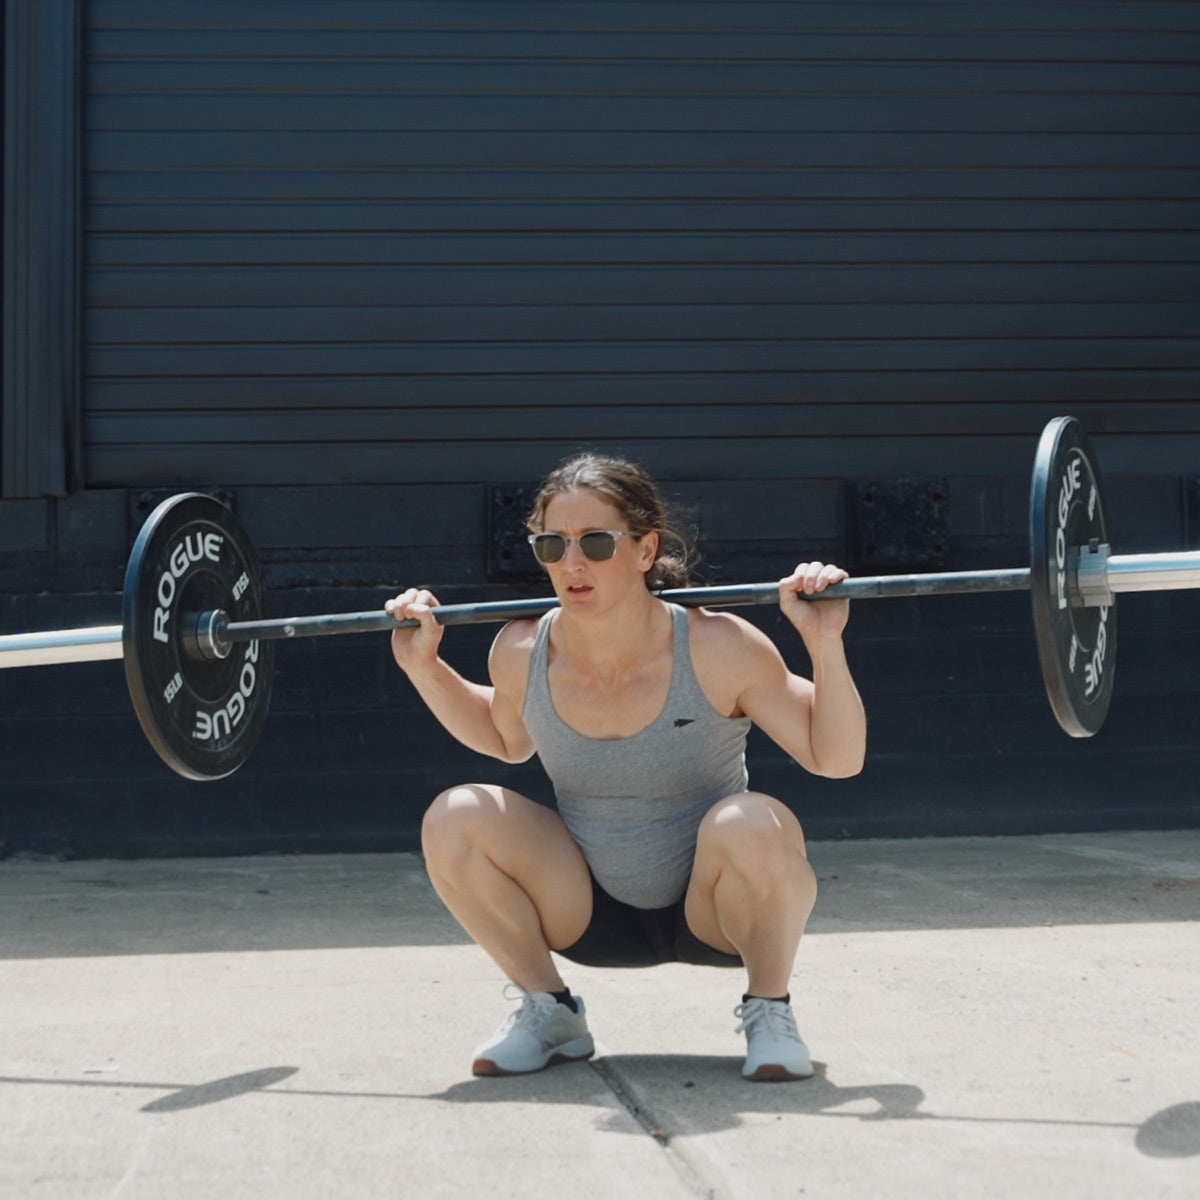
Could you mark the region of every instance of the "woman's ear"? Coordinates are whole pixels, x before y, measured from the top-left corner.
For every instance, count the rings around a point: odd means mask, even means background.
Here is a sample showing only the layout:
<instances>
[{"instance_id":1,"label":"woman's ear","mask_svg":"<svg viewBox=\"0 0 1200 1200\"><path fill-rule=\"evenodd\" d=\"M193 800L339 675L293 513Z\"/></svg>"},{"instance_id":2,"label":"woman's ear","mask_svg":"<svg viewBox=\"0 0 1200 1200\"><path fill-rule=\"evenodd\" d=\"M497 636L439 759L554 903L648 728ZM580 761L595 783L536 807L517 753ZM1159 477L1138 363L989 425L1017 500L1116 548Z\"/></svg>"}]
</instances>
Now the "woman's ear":
<instances>
[{"instance_id":1,"label":"woman's ear","mask_svg":"<svg viewBox=\"0 0 1200 1200\"><path fill-rule=\"evenodd\" d=\"M655 531L648 531L642 535L638 541L639 553L639 567L644 573L650 571L657 560L660 542L660 535Z\"/></svg>"}]
</instances>

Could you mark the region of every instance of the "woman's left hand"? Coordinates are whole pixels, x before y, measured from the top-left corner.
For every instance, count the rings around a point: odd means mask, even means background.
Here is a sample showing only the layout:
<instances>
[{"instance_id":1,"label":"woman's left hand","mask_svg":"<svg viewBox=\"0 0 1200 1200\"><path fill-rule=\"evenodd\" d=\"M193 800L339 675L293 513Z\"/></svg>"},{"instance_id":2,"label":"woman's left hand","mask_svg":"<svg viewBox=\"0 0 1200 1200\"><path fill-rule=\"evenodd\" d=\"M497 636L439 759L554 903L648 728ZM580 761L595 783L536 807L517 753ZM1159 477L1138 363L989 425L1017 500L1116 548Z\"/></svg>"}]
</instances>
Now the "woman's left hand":
<instances>
[{"instance_id":1,"label":"woman's left hand","mask_svg":"<svg viewBox=\"0 0 1200 1200\"><path fill-rule=\"evenodd\" d=\"M800 598L821 593L830 585L849 578L848 573L836 565L815 561L799 563L791 574L779 582L780 608L804 638L839 637L847 624L849 613L849 600L829 600L813 603Z\"/></svg>"}]
</instances>

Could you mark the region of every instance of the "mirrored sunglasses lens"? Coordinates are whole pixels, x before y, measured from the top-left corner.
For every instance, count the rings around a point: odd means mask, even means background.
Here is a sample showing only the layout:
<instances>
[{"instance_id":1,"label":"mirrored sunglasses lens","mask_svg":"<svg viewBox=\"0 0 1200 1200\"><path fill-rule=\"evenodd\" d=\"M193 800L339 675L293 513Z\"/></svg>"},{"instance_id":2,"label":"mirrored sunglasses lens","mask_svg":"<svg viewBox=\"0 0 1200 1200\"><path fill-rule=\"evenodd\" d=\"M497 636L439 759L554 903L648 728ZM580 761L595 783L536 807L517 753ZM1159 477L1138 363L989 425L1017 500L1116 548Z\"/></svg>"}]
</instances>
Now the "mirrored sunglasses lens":
<instances>
[{"instance_id":1,"label":"mirrored sunglasses lens","mask_svg":"<svg viewBox=\"0 0 1200 1200\"><path fill-rule=\"evenodd\" d=\"M566 546L566 540L559 534L543 533L535 536L532 541L535 556L542 564L552 564L561 560L565 554Z\"/></svg>"},{"instance_id":2,"label":"mirrored sunglasses lens","mask_svg":"<svg viewBox=\"0 0 1200 1200\"><path fill-rule=\"evenodd\" d=\"M615 553L617 539L610 532L604 531L592 531L581 536L579 540L580 549L589 560L598 562L611 559Z\"/></svg>"}]
</instances>

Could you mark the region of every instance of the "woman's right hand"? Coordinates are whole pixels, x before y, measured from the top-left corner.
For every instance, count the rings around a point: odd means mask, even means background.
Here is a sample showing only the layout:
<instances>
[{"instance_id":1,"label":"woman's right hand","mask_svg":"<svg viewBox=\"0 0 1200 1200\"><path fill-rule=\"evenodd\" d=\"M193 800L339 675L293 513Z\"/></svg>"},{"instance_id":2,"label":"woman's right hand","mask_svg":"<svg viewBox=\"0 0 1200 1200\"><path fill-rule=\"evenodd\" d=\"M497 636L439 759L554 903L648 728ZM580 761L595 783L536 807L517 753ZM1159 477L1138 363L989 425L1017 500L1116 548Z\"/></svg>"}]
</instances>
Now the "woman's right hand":
<instances>
[{"instance_id":1,"label":"woman's right hand","mask_svg":"<svg viewBox=\"0 0 1200 1200\"><path fill-rule=\"evenodd\" d=\"M433 617L432 610L439 603L428 589L410 588L385 604L386 611L397 620L416 619L419 623L418 627L396 629L391 636L392 651L398 665L407 672L436 661L444 628Z\"/></svg>"}]
</instances>

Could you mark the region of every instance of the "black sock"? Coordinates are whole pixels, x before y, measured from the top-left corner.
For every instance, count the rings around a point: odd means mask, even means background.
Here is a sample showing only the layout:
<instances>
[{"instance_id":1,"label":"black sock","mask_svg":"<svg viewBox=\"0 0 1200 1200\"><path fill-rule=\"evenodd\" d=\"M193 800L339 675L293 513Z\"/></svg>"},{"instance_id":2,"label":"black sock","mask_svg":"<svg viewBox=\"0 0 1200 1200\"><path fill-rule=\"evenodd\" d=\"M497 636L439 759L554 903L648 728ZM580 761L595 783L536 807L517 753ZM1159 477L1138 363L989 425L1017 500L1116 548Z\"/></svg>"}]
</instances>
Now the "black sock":
<instances>
[{"instance_id":1,"label":"black sock","mask_svg":"<svg viewBox=\"0 0 1200 1200\"><path fill-rule=\"evenodd\" d=\"M564 990L550 993L558 1003L566 1006L573 1012L578 1013L578 1007L568 987Z\"/></svg>"},{"instance_id":2,"label":"black sock","mask_svg":"<svg viewBox=\"0 0 1200 1200\"><path fill-rule=\"evenodd\" d=\"M748 1003L755 999L761 999L781 1002L786 1004L790 1004L790 992L781 997L760 997L749 994L743 994L743 1003Z\"/></svg>"}]
</instances>

